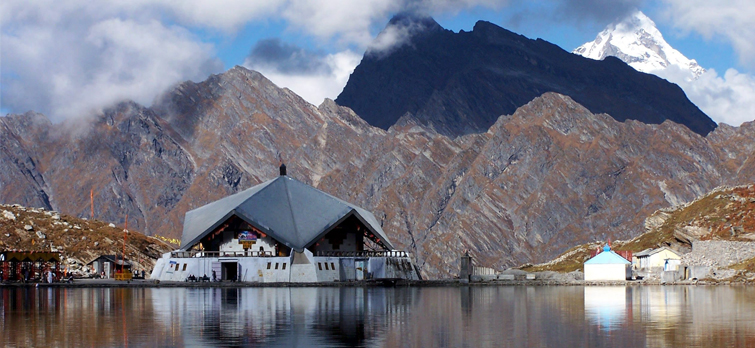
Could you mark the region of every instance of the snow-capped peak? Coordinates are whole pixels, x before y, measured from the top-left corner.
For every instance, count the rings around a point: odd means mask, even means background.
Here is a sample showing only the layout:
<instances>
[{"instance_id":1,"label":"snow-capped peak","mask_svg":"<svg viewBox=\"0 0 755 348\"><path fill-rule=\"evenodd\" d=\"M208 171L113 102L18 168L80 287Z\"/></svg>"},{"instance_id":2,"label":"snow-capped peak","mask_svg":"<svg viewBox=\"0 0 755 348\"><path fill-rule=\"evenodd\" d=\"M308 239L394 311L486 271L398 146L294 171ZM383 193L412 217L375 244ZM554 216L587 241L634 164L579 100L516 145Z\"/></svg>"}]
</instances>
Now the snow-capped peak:
<instances>
[{"instance_id":1,"label":"snow-capped peak","mask_svg":"<svg viewBox=\"0 0 755 348\"><path fill-rule=\"evenodd\" d=\"M691 71L690 79L697 79L705 70L693 59L689 59L667 43L653 21L639 10L619 23L611 24L598 35L595 40L584 44L573 51L573 53L597 60L601 60L608 56L614 56L622 60L637 70L643 72L650 73L654 71L663 70L671 66L676 66L681 69Z\"/></svg>"}]
</instances>

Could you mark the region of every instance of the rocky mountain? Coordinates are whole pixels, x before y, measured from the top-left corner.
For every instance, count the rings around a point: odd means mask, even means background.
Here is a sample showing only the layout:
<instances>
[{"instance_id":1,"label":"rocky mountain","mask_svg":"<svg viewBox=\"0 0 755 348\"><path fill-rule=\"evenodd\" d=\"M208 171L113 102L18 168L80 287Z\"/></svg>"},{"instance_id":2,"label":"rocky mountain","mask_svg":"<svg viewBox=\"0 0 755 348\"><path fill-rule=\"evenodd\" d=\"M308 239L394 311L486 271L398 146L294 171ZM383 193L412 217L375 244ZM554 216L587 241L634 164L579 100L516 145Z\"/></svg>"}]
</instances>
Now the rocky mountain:
<instances>
[{"instance_id":1,"label":"rocky mountain","mask_svg":"<svg viewBox=\"0 0 755 348\"><path fill-rule=\"evenodd\" d=\"M610 57L597 61L566 52L557 46L540 39L532 40L485 21L477 22L472 31L455 33L444 29L432 19L402 15L392 19L351 75L336 103L351 108L371 125L387 129L403 117L412 117L422 124L444 135L455 136L486 131L502 115L512 114L515 110L546 92L555 92L568 96L594 113L607 113L618 121L637 120L651 124L661 124L667 119L686 126L704 137L717 125L690 101L678 86L655 76L637 72L618 59Z\"/></svg>"},{"instance_id":2,"label":"rocky mountain","mask_svg":"<svg viewBox=\"0 0 755 348\"><path fill-rule=\"evenodd\" d=\"M83 219L40 208L29 208L15 204L13 205L0 205L0 249L32 251L60 251L63 267L77 275L89 275L91 270L85 265L101 255L117 255L122 258L124 250L124 231L113 224L100 221ZM130 229L125 239L126 259L130 261L134 270L144 270L148 272L153 268L157 258L175 247L158 238L146 236Z\"/></svg>"},{"instance_id":3,"label":"rocky mountain","mask_svg":"<svg viewBox=\"0 0 755 348\"><path fill-rule=\"evenodd\" d=\"M595 40L584 44L573 51L574 54L578 54L591 59L602 60L610 56L617 57L639 71L649 73L673 66L690 72L689 79L697 79L705 70L694 60L686 57L667 43L653 21L639 10L621 21L611 24L598 34Z\"/></svg>"},{"instance_id":4,"label":"rocky mountain","mask_svg":"<svg viewBox=\"0 0 755 348\"><path fill-rule=\"evenodd\" d=\"M568 96L547 92L499 120L485 132L449 138L412 117L404 117L387 130L371 126L350 109L328 100L318 107L309 104L289 90L279 88L257 72L237 67L200 83L184 82L161 97L151 108L126 101L106 110L91 120L51 124L42 114L30 113L0 117L0 201L39 207L81 217L90 216L89 191L94 190L95 218L121 226L127 213L130 227L151 234L179 237L186 211L277 176L278 159L284 159L290 176L373 211L397 247L411 252L427 277L449 277L458 272L458 257L467 249L481 264L499 269L551 259L571 246L599 239L627 239L643 232L644 218L658 209L692 200L717 186L755 182L755 124L747 123L738 128L723 125L704 137L670 120L657 125L630 120L621 123L607 114L594 114Z\"/></svg>"}]
</instances>

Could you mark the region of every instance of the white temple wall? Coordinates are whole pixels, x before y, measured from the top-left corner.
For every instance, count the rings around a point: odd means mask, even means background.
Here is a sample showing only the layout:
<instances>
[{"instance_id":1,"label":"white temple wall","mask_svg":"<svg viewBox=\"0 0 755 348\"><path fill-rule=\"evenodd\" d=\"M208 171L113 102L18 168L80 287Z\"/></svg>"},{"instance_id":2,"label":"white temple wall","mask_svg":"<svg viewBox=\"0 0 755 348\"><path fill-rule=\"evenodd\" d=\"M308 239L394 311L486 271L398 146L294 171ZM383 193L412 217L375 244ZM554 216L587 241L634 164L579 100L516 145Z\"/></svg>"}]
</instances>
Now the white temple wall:
<instances>
[{"instance_id":1,"label":"white temple wall","mask_svg":"<svg viewBox=\"0 0 755 348\"><path fill-rule=\"evenodd\" d=\"M338 257L314 257L314 264L318 282L326 282L341 281L341 275L339 269L340 263Z\"/></svg>"},{"instance_id":2,"label":"white temple wall","mask_svg":"<svg viewBox=\"0 0 755 348\"><path fill-rule=\"evenodd\" d=\"M237 263L238 280L244 282L259 282L263 283L286 282L327 282L360 280L366 278L364 273L357 274L357 262L360 267L364 267L372 279L390 278L411 279L418 279L408 257L394 257L390 258L382 257L358 258L348 257L313 257L307 254L306 263L292 264L293 256L289 257L197 257L179 258L163 257L157 261L151 277L163 281L185 281L190 274L199 277L206 276L212 279L213 264L218 269L218 265L227 262ZM216 271L216 278L221 278L221 273Z\"/></svg>"},{"instance_id":3,"label":"white temple wall","mask_svg":"<svg viewBox=\"0 0 755 348\"><path fill-rule=\"evenodd\" d=\"M235 232L228 232L223 234L223 240L219 247L219 251L244 251L243 246L239 241ZM265 236L265 237L257 239L249 251L261 251L259 247L263 247L263 251L275 252L275 240L269 236Z\"/></svg>"}]
</instances>

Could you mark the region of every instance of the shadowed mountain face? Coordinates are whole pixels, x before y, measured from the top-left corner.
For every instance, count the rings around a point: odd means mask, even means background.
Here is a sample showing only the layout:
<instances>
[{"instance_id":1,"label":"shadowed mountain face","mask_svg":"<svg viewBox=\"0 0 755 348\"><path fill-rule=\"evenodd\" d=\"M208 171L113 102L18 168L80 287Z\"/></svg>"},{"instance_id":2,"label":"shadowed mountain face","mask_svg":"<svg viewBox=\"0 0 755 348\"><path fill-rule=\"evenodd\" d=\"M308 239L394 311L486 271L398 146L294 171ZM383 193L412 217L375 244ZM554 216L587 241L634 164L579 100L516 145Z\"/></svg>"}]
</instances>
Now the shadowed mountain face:
<instances>
[{"instance_id":1,"label":"shadowed mountain face","mask_svg":"<svg viewBox=\"0 0 755 348\"><path fill-rule=\"evenodd\" d=\"M679 87L653 75L638 72L618 59L611 57L598 61L572 54L544 40L531 40L484 21L477 22L472 32L455 33L442 28L431 19L402 16L393 19L377 39L377 46L397 32L406 34L409 38L387 49L369 49L335 102L349 107L372 125L387 129L407 113L443 134L454 136L485 131L502 115L507 115L546 92L556 92L570 97L594 113L607 113L620 122L629 119L657 125L668 119L683 125L704 136L716 128L716 124L690 101Z\"/></svg>"},{"instance_id":2,"label":"shadowed mountain face","mask_svg":"<svg viewBox=\"0 0 755 348\"><path fill-rule=\"evenodd\" d=\"M526 104L510 116L501 117L487 132L452 138L435 132L412 118L404 118L387 131L369 125L349 109L328 100L316 108L288 90L279 88L258 73L237 67L200 83L185 82L166 94L150 109L131 102L119 103L88 123L52 125L43 115L31 113L0 118L0 203L24 203L82 217L90 216L89 191L94 190L95 218L120 224L128 213L130 228L165 236L180 237L185 212L277 176L280 157L286 162L289 176L372 211L397 248L410 251L427 277L447 277L458 273L458 257L468 249L478 264L498 268L547 260L572 246L596 240L629 238L643 232L644 219L656 209L691 200L719 185L755 182L755 123L735 127L722 125L705 138L671 121L653 126L635 121L619 122L606 114L594 114L567 96L548 92Z\"/></svg>"}]
</instances>

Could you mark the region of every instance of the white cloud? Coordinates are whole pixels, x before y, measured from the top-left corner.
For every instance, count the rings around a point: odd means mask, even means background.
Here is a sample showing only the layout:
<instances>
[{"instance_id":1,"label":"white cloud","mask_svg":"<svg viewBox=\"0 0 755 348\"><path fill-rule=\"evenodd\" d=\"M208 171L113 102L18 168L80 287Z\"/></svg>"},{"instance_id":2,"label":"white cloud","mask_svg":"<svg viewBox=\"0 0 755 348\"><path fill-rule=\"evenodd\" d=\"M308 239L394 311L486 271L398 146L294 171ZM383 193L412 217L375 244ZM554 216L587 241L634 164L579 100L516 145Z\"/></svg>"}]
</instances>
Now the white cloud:
<instances>
[{"instance_id":1,"label":"white cloud","mask_svg":"<svg viewBox=\"0 0 755 348\"><path fill-rule=\"evenodd\" d=\"M350 0L290 0L283 9L282 16L290 23L292 27L313 36L323 39L334 38L344 44L355 44L365 47L372 41L372 31L374 25L383 25L385 20L391 15L402 11L413 11L433 15L449 12L457 12L464 9L479 6L491 8L500 8L513 1L507 0L362 0L358 1Z\"/></svg>"},{"instance_id":2,"label":"white cloud","mask_svg":"<svg viewBox=\"0 0 755 348\"><path fill-rule=\"evenodd\" d=\"M265 61L256 60L252 57L247 58L244 65L261 73L280 87L287 87L309 102L315 105L319 105L326 98L334 99L342 90L348 80L349 76L360 61L361 56L349 50L323 56L308 55L307 58L313 61L317 68L303 72L299 71L293 72L284 70L281 65L271 64Z\"/></svg>"},{"instance_id":3,"label":"white cloud","mask_svg":"<svg viewBox=\"0 0 755 348\"><path fill-rule=\"evenodd\" d=\"M253 20L261 20L276 15L283 6L287 4L288 0L261 0L257 1L241 0L216 0L212 1L202 0L155 0L154 4L175 14L181 23L188 25L215 28L229 32L233 32ZM143 1L148 4L154 1Z\"/></svg>"},{"instance_id":4,"label":"white cloud","mask_svg":"<svg viewBox=\"0 0 755 348\"><path fill-rule=\"evenodd\" d=\"M722 77L713 69L708 70L696 80L689 80L689 71L672 66L666 69L650 72L677 84L684 90L690 100L715 121L719 123L723 122L730 125L737 126L744 122L755 119L755 79L752 75L741 73L734 69L728 69Z\"/></svg>"},{"instance_id":5,"label":"white cloud","mask_svg":"<svg viewBox=\"0 0 755 348\"><path fill-rule=\"evenodd\" d=\"M56 120L89 114L123 99L132 99L147 106L164 89L183 80L201 80L222 68L215 55L214 46L191 34L190 29L216 31L219 36L229 37L251 22L283 23L289 31L313 38L337 53L326 56L319 54L326 69L316 74L249 62L248 66L258 70L282 86L287 86L310 101L318 103L325 97L336 97L360 58L353 52L365 49L373 41L372 33L381 28L392 14L407 10L434 15L457 12L474 7L498 9L523 0L223 0L214 1L194 0L125 0L103 1L79 0L5 0L0 3L0 26L2 30L0 110L22 112L32 109L49 115ZM555 0L549 3L554 8L576 8L587 17L597 20L607 11L599 0ZM384 49L401 40L401 32L386 36L374 46ZM643 0L622 0L620 8L626 8Z\"/></svg>"},{"instance_id":6,"label":"white cloud","mask_svg":"<svg viewBox=\"0 0 755 348\"><path fill-rule=\"evenodd\" d=\"M393 50L406 44L414 34L425 29L432 23L413 21L403 21L399 20L398 23L391 22L386 28L384 28L370 44L367 49L367 53L379 56L380 57L390 54Z\"/></svg>"},{"instance_id":7,"label":"white cloud","mask_svg":"<svg viewBox=\"0 0 755 348\"><path fill-rule=\"evenodd\" d=\"M204 79L210 73L223 68L214 56L212 46L198 41L184 27L168 26L145 14L133 15L135 3L124 2L102 7L99 2L19 2L9 1L0 8L0 16L3 20L2 35L2 106L17 112L33 110L45 113L54 120L87 116L119 101L129 99L148 105L156 95L173 84L186 79ZM9 13L16 14L9 22Z\"/></svg>"},{"instance_id":8,"label":"white cloud","mask_svg":"<svg viewBox=\"0 0 755 348\"><path fill-rule=\"evenodd\" d=\"M665 13L672 21L674 26L685 31L698 33L708 40L720 36L729 41L738 54L741 62L747 64L755 63L755 40L751 39L755 36L755 27L752 22L755 17L755 2L747 0L664 0L667 6Z\"/></svg>"}]
</instances>

